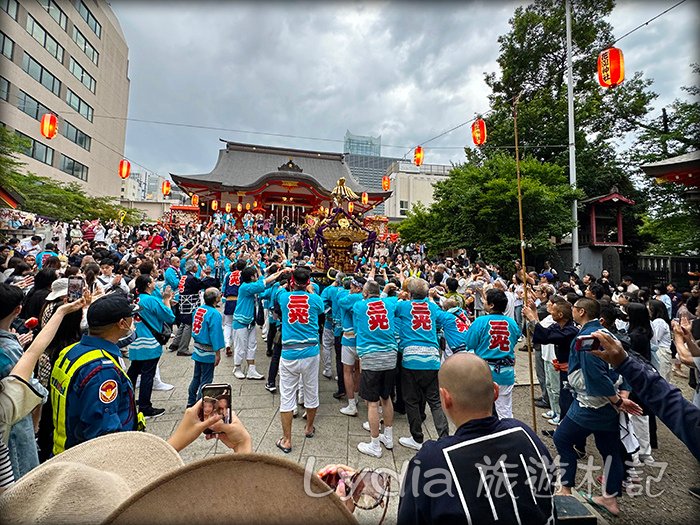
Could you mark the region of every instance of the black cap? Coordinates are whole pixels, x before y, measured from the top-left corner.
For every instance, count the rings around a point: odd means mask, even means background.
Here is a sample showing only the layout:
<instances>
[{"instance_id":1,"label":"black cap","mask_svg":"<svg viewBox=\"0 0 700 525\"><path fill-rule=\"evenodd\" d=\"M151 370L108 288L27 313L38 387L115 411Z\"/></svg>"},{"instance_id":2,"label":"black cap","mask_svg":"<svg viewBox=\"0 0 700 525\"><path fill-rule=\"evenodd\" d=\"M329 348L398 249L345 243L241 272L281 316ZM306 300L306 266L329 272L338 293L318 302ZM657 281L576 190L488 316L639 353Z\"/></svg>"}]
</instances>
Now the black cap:
<instances>
[{"instance_id":1,"label":"black cap","mask_svg":"<svg viewBox=\"0 0 700 525\"><path fill-rule=\"evenodd\" d=\"M120 293L110 293L94 301L88 309L87 316L88 327L99 327L117 323L120 319L133 316L139 309L138 305L130 303L126 296Z\"/></svg>"}]
</instances>

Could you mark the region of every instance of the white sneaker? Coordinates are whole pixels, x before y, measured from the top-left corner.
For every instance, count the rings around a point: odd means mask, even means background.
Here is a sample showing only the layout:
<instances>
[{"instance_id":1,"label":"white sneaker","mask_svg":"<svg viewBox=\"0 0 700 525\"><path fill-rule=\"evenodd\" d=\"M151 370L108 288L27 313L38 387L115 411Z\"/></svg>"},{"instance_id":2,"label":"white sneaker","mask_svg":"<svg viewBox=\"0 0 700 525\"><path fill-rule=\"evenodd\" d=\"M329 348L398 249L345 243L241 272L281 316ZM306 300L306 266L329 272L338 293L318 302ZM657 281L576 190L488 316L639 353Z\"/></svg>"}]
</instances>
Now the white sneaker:
<instances>
[{"instance_id":1,"label":"white sneaker","mask_svg":"<svg viewBox=\"0 0 700 525\"><path fill-rule=\"evenodd\" d=\"M233 375L238 379L245 379L246 376L240 367L235 367L234 370Z\"/></svg>"},{"instance_id":2,"label":"white sneaker","mask_svg":"<svg viewBox=\"0 0 700 525\"><path fill-rule=\"evenodd\" d=\"M558 426L560 422L560 420L559 416L557 416L553 418L548 420L547 422L552 425L554 426Z\"/></svg>"},{"instance_id":3,"label":"white sneaker","mask_svg":"<svg viewBox=\"0 0 700 525\"><path fill-rule=\"evenodd\" d=\"M292 412L293 416L293 418L296 418L298 415L298 407L295 407Z\"/></svg>"},{"instance_id":4,"label":"white sneaker","mask_svg":"<svg viewBox=\"0 0 700 525\"><path fill-rule=\"evenodd\" d=\"M381 446L375 448L371 443L361 442L356 446L361 453L378 458L382 458L382 453Z\"/></svg>"},{"instance_id":5,"label":"white sneaker","mask_svg":"<svg viewBox=\"0 0 700 525\"><path fill-rule=\"evenodd\" d=\"M246 376L248 380L260 380L264 379L264 376L255 370L251 370L249 369Z\"/></svg>"},{"instance_id":6,"label":"white sneaker","mask_svg":"<svg viewBox=\"0 0 700 525\"><path fill-rule=\"evenodd\" d=\"M385 446L387 450L392 450L394 446L393 440L393 436L392 438L387 437L385 434L381 433L379 435L379 439L381 443Z\"/></svg>"},{"instance_id":7,"label":"white sneaker","mask_svg":"<svg viewBox=\"0 0 700 525\"><path fill-rule=\"evenodd\" d=\"M422 448L422 444L416 442L412 437L401 437L399 440L399 444L405 447L414 449L415 450L419 450Z\"/></svg>"},{"instance_id":8,"label":"white sneaker","mask_svg":"<svg viewBox=\"0 0 700 525\"><path fill-rule=\"evenodd\" d=\"M369 432L371 431L369 422L367 421L365 421L362 426L365 431Z\"/></svg>"},{"instance_id":9,"label":"white sneaker","mask_svg":"<svg viewBox=\"0 0 700 525\"><path fill-rule=\"evenodd\" d=\"M645 465L649 466L653 466L655 464L655 460L652 455L644 456L640 455L640 461Z\"/></svg>"},{"instance_id":10,"label":"white sneaker","mask_svg":"<svg viewBox=\"0 0 700 525\"><path fill-rule=\"evenodd\" d=\"M348 405L348 406L341 408L340 411L342 414L353 417L356 417L358 413L356 406L354 406Z\"/></svg>"},{"instance_id":11,"label":"white sneaker","mask_svg":"<svg viewBox=\"0 0 700 525\"><path fill-rule=\"evenodd\" d=\"M550 419L554 418L556 415L554 411L550 410L546 412L541 414L543 418Z\"/></svg>"},{"instance_id":12,"label":"white sneaker","mask_svg":"<svg viewBox=\"0 0 700 525\"><path fill-rule=\"evenodd\" d=\"M158 391L169 391L173 389L174 389L174 385L161 381L154 381L153 390Z\"/></svg>"}]
</instances>

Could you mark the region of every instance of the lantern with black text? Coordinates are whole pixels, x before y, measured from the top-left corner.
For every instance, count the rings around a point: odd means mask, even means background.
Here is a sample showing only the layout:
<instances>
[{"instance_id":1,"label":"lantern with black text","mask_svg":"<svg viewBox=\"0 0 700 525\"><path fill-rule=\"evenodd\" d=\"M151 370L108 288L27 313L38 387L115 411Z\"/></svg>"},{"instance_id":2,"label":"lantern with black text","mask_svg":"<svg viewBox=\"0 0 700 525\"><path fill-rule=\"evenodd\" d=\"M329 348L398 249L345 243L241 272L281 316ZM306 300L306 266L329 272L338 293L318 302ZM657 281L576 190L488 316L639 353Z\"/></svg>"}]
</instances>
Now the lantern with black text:
<instances>
[{"instance_id":1,"label":"lantern with black text","mask_svg":"<svg viewBox=\"0 0 700 525\"><path fill-rule=\"evenodd\" d=\"M199 204L199 197L197 194L193 194L191 198L192 204L194 206L198 206Z\"/></svg>"},{"instance_id":2,"label":"lantern with black text","mask_svg":"<svg viewBox=\"0 0 700 525\"><path fill-rule=\"evenodd\" d=\"M367 192L363 192L361 196L361 203L366 206L368 203L368 196Z\"/></svg>"},{"instance_id":3,"label":"lantern with black text","mask_svg":"<svg viewBox=\"0 0 700 525\"><path fill-rule=\"evenodd\" d=\"M56 115L49 113L47 113L42 116L40 130L41 128L41 133L45 138L50 139L54 138L58 132L58 123Z\"/></svg>"},{"instance_id":4,"label":"lantern with black text","mask_svg":"<svg viewBox=\"0 0 700 525\"><path fill-rule=\"evenodd\" d=\"M423 164L424 156L424 152L422 147L421 146L417 146L415 147L414 156L414 163L416 166L420 166Z\"/></svg>"},{"instance_id":5,"label":"lantern with black text","mask_svg":"<svg viewBox=\"0 0 700 525\"><path fill-rule=\"evenodd\" d=\"M230 201L225 204L225 211L226 213L230 213L232 208Z\"/></svg>"},{"instance_id":6,"label":"lantern with black text","mask_svg":"<svg viewBox=\"0 0 700 525\"><path fill-rule=\"evenodd\" d=\"M119 164L119 175L121 179L126 179L129 177L130 173L130 163L127 159L122 159Z\"/></svg>"},{"instance_id":7,"label":"lantern with black text","mask_svg":"<svg viewBox=\"0 0 700 525\"><path fill-rule=\"evenodd\" d=\"M212 211L216 211L218 208L218 204L219 204L217 200L216 199L211 201L211 207Z\"/></svg>"},{"instance_id":8,"label":"lantern with black text","mask_svg":"<svg viewBox=\"0 0 700 525\"><path fill-rule=\"evenodd\" d=\"M161 187L162 193L164 197L167 197L171 192L171 182L167 180L164 180Z\"/></svg>"},{"instance_id":9,"label":"lantern with black text","mask_svg":"<svg viewBox=\"0 0 700 525\"><path fill-rule=\"evenodd\" d=\"M354 211L354 204L352 201L348 203L348 211L351 215Z\"/></svg>"},{"instance_id":10,"label":"lantern with black text","mask_svg":"<svg viewBox=\"0 0 700 525\"><path fill-rule=\"evenodd\" d=\"M473 142L476 146L480 146L484 144L487 138L487 134L486 125L483 119L479 118L473 122L471 129Z\"/></svg>"},{"instance_id":11,"label":"lantern with black text","mask_svg":"<svg viewBox=\"0 0 700 525\"><path fill-rule=\"evenodd\" d=\"M390 177L386 175L382 177L382 190L384 191L388 191L390 188Z\"/></svg>"},{"instance_id":12,"label":"lantern with black text","mask_svg":"<svg viewBox=\"0 0 700 525\"><path fill-rule=\"evenodd\" d=\"M617 48L612 47L605 50L599 54L597 66L598 74L598 79L601 86L608 88L614 87L622 83L624 79L624 59L623 52Z\"/></svg>"},{"instance_id":13,"label":"lantern with black text","mask_svg":"<svg viewBox=\"0 0 700 525\"><path fill-rule=\"evenodd\" d=\"M240 202L237 204L237 208L236 208L238 212L241 212L243 208L242 204Z\"/></svg>"}]
</instances>

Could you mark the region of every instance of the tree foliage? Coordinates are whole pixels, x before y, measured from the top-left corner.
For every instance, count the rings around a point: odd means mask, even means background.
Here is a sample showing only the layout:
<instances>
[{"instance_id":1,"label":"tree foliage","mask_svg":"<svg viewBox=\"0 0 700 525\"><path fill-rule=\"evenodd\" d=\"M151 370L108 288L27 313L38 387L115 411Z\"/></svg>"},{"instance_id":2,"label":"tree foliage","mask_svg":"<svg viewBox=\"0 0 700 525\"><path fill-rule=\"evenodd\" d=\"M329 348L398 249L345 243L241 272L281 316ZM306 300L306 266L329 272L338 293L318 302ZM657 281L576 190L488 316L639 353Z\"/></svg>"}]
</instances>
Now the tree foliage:
<instances>
[{"instance_id":1,"label":"tree foliage","mask_svg":"<svg viewBox=\"0 0 700 525\"><path fill-rule=\"evenodd\" d=\"M402 237L410 242L427 241L431 250L438 252L452 248L467 247L488 260L505 264L518 254L520 244L517 191L516 164L513 158L503 153L490 156L482 164L470 163L455 167L447 180L435 184L434 203L429 209L416 205L399 227ZM527 249L532 254L546 254L552 250L551 238L564 236L573 226L570 214L571 202L580 194L571 189L561 167L529 157L521 161L521 173L523 202Z\"/></svg>"},{"instance_id":2,"label":"tree foliage","mask_svg":"<svg viewBox=\"0 0 700 525\"><path fill-rule=\"evenodd\" d=\"M15 154L26 149L26 143L16 135L4 128L0 127L0 185L18 194L22 198L21 210L63 221L70 221L76 219L87 219L118 220L120 212L127 212L124 222L128 224L138 224L142 218L141 213L137 210L125 208L116 204L113 199L106 197L92 197L87 195L78 183L62 183L24 171L24 165Z\"/></svg>"}]
</instances>

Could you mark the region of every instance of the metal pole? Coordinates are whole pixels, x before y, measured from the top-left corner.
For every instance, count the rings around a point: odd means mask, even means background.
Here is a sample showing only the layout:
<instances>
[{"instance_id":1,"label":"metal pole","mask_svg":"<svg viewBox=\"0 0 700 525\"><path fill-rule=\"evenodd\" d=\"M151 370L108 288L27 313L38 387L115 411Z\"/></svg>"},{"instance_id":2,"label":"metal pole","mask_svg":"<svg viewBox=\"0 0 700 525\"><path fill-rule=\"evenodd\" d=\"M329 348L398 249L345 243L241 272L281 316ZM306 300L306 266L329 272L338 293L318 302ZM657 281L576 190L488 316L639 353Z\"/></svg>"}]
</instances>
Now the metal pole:
<instances>
[{"instance_id":1,"label":"metal pole","mask_svg":"<svg viewBox=\"0 0 700 525\"><path fill-rule=\"evenodd\" d=\"M517 117L517 107L520 97L520 93L516 98L514 103L513 110L514 135L515 139L515 153L518 199L519 227L520 237L521 259L524 298L523 301L525 306L529 306L527 274L526 268L524 226L523 217L522 194L519 155ZM528 322L526 325L526 342L528 350L528 364L530 384L532 425L534 431L537 432L537 425L536 408L534 402L535 398L534 381L533 349L531 336Z\"/></svg>"},{"instance_id":2,"label":"metal pole","mask_svg":"<svg viewBox=\"0 0 700 525\"><path fill-rule=\"evenodd\" d=\"M568 75L567 85L568 107L569 158L570 184L574 189L577 183L576 174L576 156L575 139L573 85L572 56L571 8L570 4L570 0L565 0L566 22L567 56L567 70ZM579 264L578 214L577 211L577 199L572 202L572 218L574 225L572 232L572 266L575 272Z\"/></svg>"}]
</instances>

